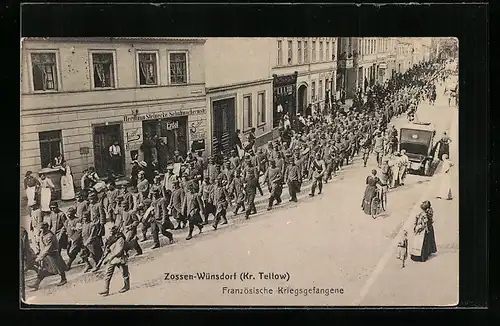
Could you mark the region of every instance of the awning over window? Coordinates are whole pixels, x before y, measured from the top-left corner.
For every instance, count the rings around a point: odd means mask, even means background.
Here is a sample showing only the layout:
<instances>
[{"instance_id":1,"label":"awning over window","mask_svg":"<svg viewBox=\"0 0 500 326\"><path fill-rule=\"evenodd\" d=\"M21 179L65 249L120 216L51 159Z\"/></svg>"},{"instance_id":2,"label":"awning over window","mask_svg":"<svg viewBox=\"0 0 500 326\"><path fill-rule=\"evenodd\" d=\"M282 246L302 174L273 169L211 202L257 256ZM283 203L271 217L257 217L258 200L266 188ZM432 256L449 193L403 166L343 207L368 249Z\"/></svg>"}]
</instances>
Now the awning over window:
<instances>
[{"instance_id":1,"label":"awning over window","mask_svg":"<svg viewBox=\"0 0 500 326\"><path fill-rule=\"evenodd\" d=\"M383 63L379 64L379 69L387 69L387 64L386 63Z\"/></svg>"}]
</instances>

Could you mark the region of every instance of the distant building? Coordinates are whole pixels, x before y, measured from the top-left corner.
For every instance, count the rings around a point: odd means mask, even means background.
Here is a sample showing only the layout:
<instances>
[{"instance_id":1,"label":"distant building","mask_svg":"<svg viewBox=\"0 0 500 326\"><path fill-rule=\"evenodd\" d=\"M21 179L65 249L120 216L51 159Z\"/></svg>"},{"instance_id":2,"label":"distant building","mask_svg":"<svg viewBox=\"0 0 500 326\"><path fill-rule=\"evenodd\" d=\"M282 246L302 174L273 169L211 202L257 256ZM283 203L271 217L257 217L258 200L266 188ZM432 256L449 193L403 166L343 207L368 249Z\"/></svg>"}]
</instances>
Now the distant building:
<instances>
[{"instance_id":1,"label":"distant building","mask_svg":"<svg viewBox=\"0 0 500 326\"><path fill-rule=\"evenodd\" d=\"M210 119L207 124L208 128L207 148L212 152L219 147L226 152L230 149L230 138L238 128L245 135L249 133L252 127L256 129L256 146L273 139L273 116L272 112L273 96L270 55L273 42L268 38L208 38L205 47L206 91L207 101L206 105L209 110Z\"/></svg>"},{"instance_id":2,"label":"distant building","mask_svg":"<svg viewBox=\"0 0 500 326\"><path fill-rule=\"evenodd\" d=\"M320 110L324 108L325 100L332 96L332 90L336 89L337 57L337 38L329 37L318 37L314 38L277 38L273 41L274 46L271 52L273 81L273 126L277 127L281 116L287 112L291 119L298 113L308 114L307 109L310 104ZM279 112L278 107L283 108L283 112Z\"/></svg>"},{"instance_id":3,"label":"distant building","mask_svg":"<svg viewBox=\"0 0 500 326\"><path fill-rule=\"evenodd\" d=\"M204 39L190 38L29 38L23 40L22 49L21 136L21 181L27 171L54 173L54 169L49 168L51 162L57 154L62 154L72 169L75 185L79 187L82 170L94 165L100 177L106 175L109 164L109 147L115 140L121 145L123 157L120 167L124 174L130 172L132 157L141 154L139 149L146 135L156 135L164 139L170 156L175 149L185 154L193 141L207 139L206 126L207 116L205 90Z\"/></svg>"}]
</instances>

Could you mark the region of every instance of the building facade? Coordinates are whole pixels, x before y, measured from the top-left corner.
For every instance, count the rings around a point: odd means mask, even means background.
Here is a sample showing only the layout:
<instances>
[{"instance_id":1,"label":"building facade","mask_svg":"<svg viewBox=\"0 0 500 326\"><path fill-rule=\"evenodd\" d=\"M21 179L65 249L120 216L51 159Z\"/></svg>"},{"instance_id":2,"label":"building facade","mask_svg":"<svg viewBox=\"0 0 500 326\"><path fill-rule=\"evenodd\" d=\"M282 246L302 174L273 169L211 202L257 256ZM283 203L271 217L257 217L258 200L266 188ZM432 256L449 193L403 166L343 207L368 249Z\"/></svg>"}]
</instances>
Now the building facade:
<instances>
[{"instance_id":1,"label":"building facade","mask_svg":"<svg viewBox=\"0 0 500 326\"><path fill-rule=\"evenodd\" d=\"M280 117L286 112L291 118L300 112L307 115L312 113L308 108L310 104L320 110L324 108L325 102L336 88L336 82L335 78L337 69L336 55L337 51L337 38L327 37L317 38L276 38L272 40L273 48L271 55L273 83L273 127L278 127Z\"/></svg>"},{"instance_id":2,"label":"building facade","mask_svg":"<svg viewBox=\"0 0 500 326\"><path fill-rule=\"evenodd\" d=\"M206 128L208 116L205 93L204 39L186 38L50 38L46 39L24 39L22 45L21 140L21 181L27 171L51 173L56 172L49 167L55 156L61 153L72 170L76 187L80 185L80 179L83 170L94 165L99 175L106 175L110 163L109 146L117 141L122 147L122 160L119 169L125 174L130 172L131 162L136 155L141 155L140 147L146 137L155 135L164 140L165 150L169 156L176 150L186 153L194 142L206 139Z\"/></svg>"},{"instance_id":3,"label":"building facade","mask_svg":"<svg viewBox=\"0 0 500 326\"><path fill-rule=\"evenodd\" d=\"M270 51L273 41L268 38L208 38L205 47L206 91L206 104L211 117L208 123L208 148L211 153L218 148L226 152L230 150L230 137L238 128L244 135L249 133L251 129L255 128L257 146L273 138L272 95L273 97L270 55Z\"/></svg>"}]
</instances>

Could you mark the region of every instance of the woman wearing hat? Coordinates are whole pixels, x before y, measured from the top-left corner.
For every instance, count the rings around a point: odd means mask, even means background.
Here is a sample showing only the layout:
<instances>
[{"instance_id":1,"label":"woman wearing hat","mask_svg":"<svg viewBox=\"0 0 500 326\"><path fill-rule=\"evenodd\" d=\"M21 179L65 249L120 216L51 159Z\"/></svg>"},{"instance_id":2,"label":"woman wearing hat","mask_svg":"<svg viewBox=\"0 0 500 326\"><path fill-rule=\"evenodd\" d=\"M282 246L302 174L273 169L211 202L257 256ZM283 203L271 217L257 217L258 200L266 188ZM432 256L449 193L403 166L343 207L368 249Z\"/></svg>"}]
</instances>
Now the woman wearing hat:
<instances>
[{"instance_id":1,"label":"woman wearing hat","mask_svg":"<svg viewBox=\"0 0 500 326\"><path fill-rule=\"evenodd\" d=\"M414 235L411 252L411 260L418 261L424 262L428 259L430 255L436 253L437 249L433 225L433 210L430 202L427 200L422 202L420 206L421 211L419 213L415 218L413 231Z\"/></svg>"}]
</instances>

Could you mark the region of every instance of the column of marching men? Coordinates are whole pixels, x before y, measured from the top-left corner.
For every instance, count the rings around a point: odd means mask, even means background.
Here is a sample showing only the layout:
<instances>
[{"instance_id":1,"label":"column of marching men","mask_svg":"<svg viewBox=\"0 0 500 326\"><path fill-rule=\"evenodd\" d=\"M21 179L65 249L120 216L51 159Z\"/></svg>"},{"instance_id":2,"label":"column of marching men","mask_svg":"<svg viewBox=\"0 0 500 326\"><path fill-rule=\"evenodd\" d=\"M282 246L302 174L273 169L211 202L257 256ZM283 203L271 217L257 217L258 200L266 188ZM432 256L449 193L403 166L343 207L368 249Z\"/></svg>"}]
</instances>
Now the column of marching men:
<instances>
[{"instance_id":1,"label":"column of marching men","mask_svg":"<svg viewBox=\"0 0 500 326\"><path fill-rule=\"evenodd\" d=\"M397 152L398 142L396 128L387 128L390 119L415 110L426 95L432 103L435 99L435 89L429 88L439 70L433 63L428 62L416 66L403 75L397 75L387 83L370 91L368 102L345 111L335 106L325 115L298 119L282 128L280 138L256 149L254 134L247 142L233 141L228 156L219 150L210 157L206 157L200 152L181 157L177 152L173 164L180 163L181 168L174 173L174 165L167 166L166 171L158 171L154 162L134 161L128 184L123 186L111 179L103 184L92 167L87 170L81 182L86 186L78 193L76 203L64 213L55 201L50 204L50 213L41 212L39 201L30 206L32 239L32 249L26 231L22 228L23 252L26 269L36 270L37 279L30 287L36 290L44 278L50 275L61 275L60 286L67 282L65 273L79 257L86 266L85 273L98 270L111 246L123 254L114 254L104 262L113 262L106 272L104 296L109 293L109 284L115 266L121 266L125 284L120 293L130 289L130 278L126 260L130 251L142 256L144 243L148 238L148 232L153 241L152 249L161 248L160 233L167 238L170 245L176 241L171 230L188 229L187 240L192 240L195 231L200 234L213 218L210 226L216 231L220 225L228 224L228 210L247 219L257 212L255 201L257 195L264 196L262 185L269 190L267 210L281 204L283 188L287 187L291 202L296 202L305 181L312 182L309 197L323 192L323 183L327 183L347 165L352 164L354 157L360 154L365 167L371 152L376 157L377 165L390 177L391 187L404 183L404 176L397 167L408 164L406 155ZM62 260L61 251L66 249L68 260ZM111 230L105 226L112 224Z\"/></svg>"}]
</instances>

